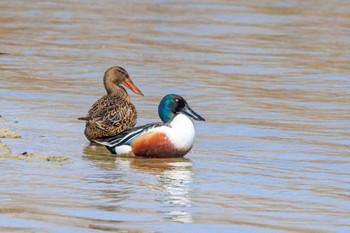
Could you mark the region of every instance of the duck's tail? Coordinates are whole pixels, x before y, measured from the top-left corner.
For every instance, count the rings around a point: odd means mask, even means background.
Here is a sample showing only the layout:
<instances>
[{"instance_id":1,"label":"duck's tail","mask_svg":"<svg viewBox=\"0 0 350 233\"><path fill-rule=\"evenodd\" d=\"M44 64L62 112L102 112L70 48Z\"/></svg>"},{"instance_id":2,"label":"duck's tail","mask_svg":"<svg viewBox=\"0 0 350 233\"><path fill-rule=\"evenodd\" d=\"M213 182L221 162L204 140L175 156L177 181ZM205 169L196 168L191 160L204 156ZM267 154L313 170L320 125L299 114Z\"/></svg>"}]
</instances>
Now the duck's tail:
<instances>
[{"instance_id":1,"label":"duck's tail","mask_svg":"<svg viewBox=\"0 0 350 233\"><path fill-rule=\"evenodd\" d=\"M91 120L91 117L79 117L78 120L88 121Z\"/></svg>"}]
</instances>

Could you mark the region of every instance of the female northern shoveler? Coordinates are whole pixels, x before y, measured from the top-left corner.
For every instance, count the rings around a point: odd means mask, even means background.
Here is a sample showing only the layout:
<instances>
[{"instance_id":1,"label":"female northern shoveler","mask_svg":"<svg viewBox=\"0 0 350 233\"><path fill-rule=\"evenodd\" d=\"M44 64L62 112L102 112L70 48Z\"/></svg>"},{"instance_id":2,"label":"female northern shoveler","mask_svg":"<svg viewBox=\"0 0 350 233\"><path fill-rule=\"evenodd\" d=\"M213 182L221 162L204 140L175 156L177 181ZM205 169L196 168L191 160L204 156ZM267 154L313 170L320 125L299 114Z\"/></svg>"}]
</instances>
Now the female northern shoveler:
<instances>
[{"instance_id":1,"label":"female northern shoveler","mask_svg":"<svg viewBox=\"0 0 350 233\"><path fill-rule=\"evenodd\" d=\"M167 157L182 157L187 154L190 150L192 148L195 136L195 130L191 118L200 121L204 121L206 120L196 113L190 108L185 100L180 95L170 94L163 98L159 105L158 112L160 117L163 122L157 123L152 123L137 127L125 130L117 135L110 137L99 138L93 141L106 146L112 154L127 154L135 156L164 158Z\"/></svg>"},{"instance_id":2,"label":"female northern shoveler","mask_svg":"<svg viewBox=\"0 0 350 233\"><path fill-rule=\"evenodd\" d=\"M111 136L116 134L124 130L132 127L136 125L137 114L135 106L131 103L129 95L126 91L120 84L122 84L131 90L135 93L143 96L142 92L133 84L126 70L121 67L116 66L108 69L104 75L104 84L107 94L95 102L90 109L86 117L82 117L77 119L86 121L86 125L84 133L88 140L92 141L97 138Z\"/></svg>"}]
</instances>

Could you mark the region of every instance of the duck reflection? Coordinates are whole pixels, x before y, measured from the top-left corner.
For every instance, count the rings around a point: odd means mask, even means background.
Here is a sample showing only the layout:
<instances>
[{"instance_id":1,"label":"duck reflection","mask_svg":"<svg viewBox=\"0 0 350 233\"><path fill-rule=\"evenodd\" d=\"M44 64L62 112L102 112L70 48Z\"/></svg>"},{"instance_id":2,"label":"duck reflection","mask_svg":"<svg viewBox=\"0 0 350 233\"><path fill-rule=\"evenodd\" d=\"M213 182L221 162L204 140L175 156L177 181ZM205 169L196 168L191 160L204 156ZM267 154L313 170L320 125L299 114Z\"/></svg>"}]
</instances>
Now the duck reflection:
<instances>
[{"instance_id":1,"label":"duck reflection","mask_svg":"<svg viewBox=\"0 0 350 233\"><path fill-rule=\"evenodd\" d=\"M115 158L115 156L110 154L110 152L103 146L101 146L93 144L88 144L90 145L84 146L83 151L84 155L83 158L88 160L94 163L92 164L100 169L105 170L117 169L117 167L115 163L114 164Z\"/></svg>"},{"instance_id":2,"label":"duck reflection","mask_svg":"<svg viewBox=\"0 0 350 233\"><path fill-rule=\"evenodd\" d=\"M185 158L157 159L151 159L128 157L117 157L109 154L107 150L103 147L97 146L94 148L88 146L84 148L85 157L96 164L100 169L107 170L115 169L120 172L123 171L131 175L137 172L150 174L156 178L156 182L147 180L142 184L155 191L160 191L162 195L154 195L155 197L154 201L160 204L161 207L157 210L162 216L165 219L185 223L192 223L192 214L187 210L191 207L190 188L194 174L192 160ZM133 179L131 176L129 181ZM102 163L101 160L105 160Z\"/></svg>"}]
</instances>

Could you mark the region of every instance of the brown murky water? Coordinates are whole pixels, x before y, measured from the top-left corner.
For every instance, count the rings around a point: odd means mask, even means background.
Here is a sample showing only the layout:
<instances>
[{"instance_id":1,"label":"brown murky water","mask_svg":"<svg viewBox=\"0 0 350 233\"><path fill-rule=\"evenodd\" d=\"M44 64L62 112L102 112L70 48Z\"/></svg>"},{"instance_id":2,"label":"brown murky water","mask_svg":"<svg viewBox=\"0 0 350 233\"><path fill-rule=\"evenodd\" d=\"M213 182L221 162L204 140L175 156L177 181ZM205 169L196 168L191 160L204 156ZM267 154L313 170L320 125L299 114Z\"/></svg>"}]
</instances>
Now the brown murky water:
<instances>
[{"instance_id":1,"label":"brown murky water","mask_svg":"<svg viewBox=\"0 0 350 233\"><path fill-rule=\"evenodd\" d=\"M146 232L350 232L350 105L350 50L350 4L347 0L321 1L188 1L62 1L55 3L44 1L2 1L0 3L0 54L0 95L1 115L9 121L0 121L0 128L6 127L21 133L22 139L3 139L16 154L25 151L48 155L62 155L71 158L69 163L53 163L37 160L28 161L0 159L0 231L15 232L94 232L121 231ZM182 94L193 109L206 118L206 122L196 122L197 138L194 148L184 159L166 160L114 158L103 147L91 148L83 135L83 123L75 119L84 115L93 102L103 94L102 77L105 70L114 65L124 66L146 97L130 94L139 112L139 124L158 121L157 108L159 100L168 93Z\"/></svg>"}]
</instances>

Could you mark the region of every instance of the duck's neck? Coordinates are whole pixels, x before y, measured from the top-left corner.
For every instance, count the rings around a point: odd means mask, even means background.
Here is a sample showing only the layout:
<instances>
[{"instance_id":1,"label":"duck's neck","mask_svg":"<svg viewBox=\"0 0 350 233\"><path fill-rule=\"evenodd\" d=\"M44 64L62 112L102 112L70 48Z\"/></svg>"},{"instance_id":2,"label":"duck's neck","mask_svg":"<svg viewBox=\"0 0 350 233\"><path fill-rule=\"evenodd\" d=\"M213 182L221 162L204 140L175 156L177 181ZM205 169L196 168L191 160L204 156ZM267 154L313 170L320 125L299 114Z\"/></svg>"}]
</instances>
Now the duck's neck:
<instances>
[{"instance_id":1,"label":"duck's neck","mask_svg":"<svg viewBox=\"0 0 350 233\"><path fill-rule=\"evenodd\" d=\"M124 97L125 98L129 98L129 97L126 91L123 87L112 82L107 79L104 79L104 85L108 95L119 95Z\"/></svg>"}]
</instances>

